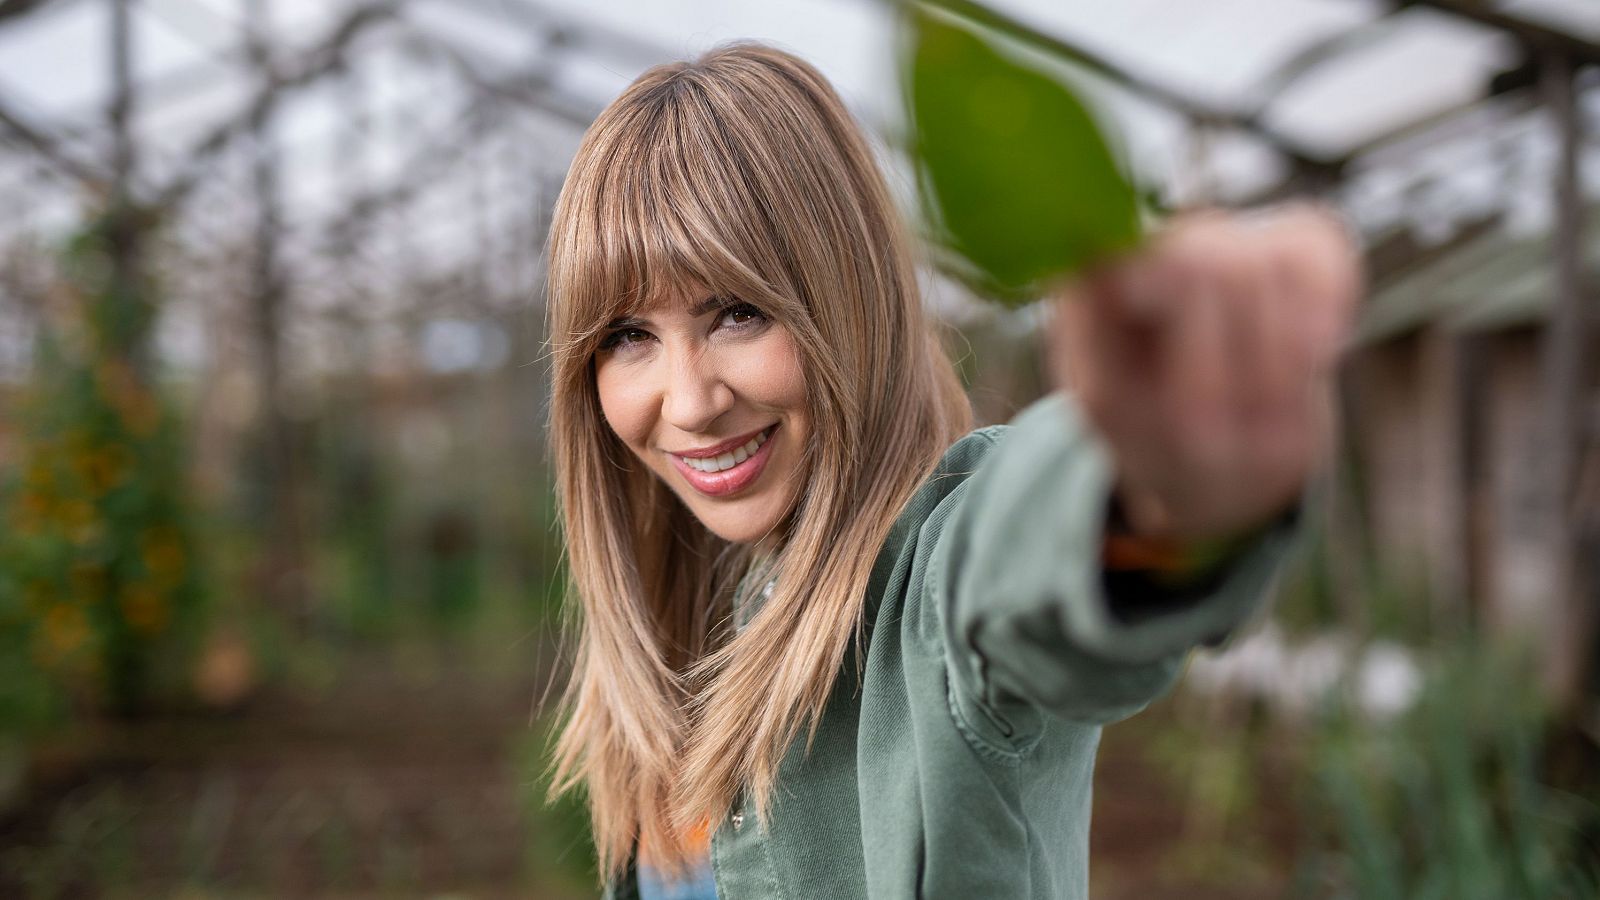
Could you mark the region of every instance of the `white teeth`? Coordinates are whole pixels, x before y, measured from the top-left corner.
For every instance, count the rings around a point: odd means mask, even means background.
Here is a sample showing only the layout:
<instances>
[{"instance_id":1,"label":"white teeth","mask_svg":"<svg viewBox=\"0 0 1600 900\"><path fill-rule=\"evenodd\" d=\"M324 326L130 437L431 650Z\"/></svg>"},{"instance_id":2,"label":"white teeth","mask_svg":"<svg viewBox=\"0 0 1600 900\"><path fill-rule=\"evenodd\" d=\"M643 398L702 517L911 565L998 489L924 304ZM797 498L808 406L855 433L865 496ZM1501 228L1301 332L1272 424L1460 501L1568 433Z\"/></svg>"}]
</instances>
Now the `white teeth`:
<instances>
[{"instance_id":1,"label":"white teeth","mask_svg":"<svg viewBox=\"0 0 1600 900\"><path fill-rule=\"evenodd\" d=\"M767 439L770 429L758 434L744 445L734 450L715 457L699 458L678 457L688 466L698 471L709 473L719 472L733 467L745 461L756 452Z\"/></svg>"}]
</instances>

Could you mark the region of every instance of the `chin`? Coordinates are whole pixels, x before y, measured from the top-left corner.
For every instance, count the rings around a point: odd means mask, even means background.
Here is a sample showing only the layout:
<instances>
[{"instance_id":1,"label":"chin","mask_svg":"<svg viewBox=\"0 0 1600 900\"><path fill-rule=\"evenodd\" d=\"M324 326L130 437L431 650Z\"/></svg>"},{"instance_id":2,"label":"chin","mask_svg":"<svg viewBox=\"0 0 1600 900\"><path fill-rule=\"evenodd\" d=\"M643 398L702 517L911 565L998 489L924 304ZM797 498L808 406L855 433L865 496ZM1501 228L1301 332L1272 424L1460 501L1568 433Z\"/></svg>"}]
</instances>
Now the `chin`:
<instances>
[{"instance_id":1,"label":"chin","mask_svg":"<svg viewBox=\"0 0 1600 900\"><path fill-rule=\"evenodd\" d=\"M717 509L711 510L696 508L698 504L688 504L690 510L705 527L722 539L735 544L750 544L760 541L777 529L783 517L781 509L774 509L776 505L764 499L751 498L749 503L739 502L726 504Z\"/></svg>"}]
</instances>

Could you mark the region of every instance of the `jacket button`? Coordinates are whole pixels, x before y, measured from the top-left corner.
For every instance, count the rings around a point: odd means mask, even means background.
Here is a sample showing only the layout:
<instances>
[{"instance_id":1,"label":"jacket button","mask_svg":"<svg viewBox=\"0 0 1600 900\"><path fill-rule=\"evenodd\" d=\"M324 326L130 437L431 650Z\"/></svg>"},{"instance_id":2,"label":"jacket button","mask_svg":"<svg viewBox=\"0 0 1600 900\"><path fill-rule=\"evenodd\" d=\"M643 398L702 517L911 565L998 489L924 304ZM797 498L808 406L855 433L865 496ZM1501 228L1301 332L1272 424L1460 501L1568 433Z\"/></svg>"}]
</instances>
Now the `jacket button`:
<instances>
[{"instance_id":1,"label":"jacket button","mask_svg":"<svg viewBox=\"0 0 1600 900\"><path fill-rule=\"evenodd\" d=\"M730 818L730 822L734 829L738 830L741 828L744 821L744 816L742 812L734 812Z\"/></svg>"}]
</instances>

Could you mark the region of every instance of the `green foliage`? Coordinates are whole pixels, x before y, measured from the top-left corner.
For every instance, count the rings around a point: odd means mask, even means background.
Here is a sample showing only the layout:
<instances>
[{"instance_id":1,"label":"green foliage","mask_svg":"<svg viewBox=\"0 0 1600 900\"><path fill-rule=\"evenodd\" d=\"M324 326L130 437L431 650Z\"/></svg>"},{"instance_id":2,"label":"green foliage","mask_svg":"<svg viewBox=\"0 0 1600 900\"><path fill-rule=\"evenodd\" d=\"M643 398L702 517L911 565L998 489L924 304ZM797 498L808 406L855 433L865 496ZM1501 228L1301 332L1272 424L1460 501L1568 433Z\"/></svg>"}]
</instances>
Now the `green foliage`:
<instances>
[{"instance_id":1,"label":"green foliage","mask_svg":"<svg viewBox=\"0 0 1600 900\"><path fill-rule=\"evenodd\" d=\"M59 314L40 337L33 379L21 397L17 416L19 467L0 474L0 515L6 535L0 559L0 733L43 726L73 702L131 713L143 708L163 678L181 679L185 657L197 637L200 596L183 497L181 444L175 422L156 391L141 353L154 315L152 286L145 280L114 276L113 255L128 252L115 238L146 226L106 217L90 225L67 246L54 304Z\"/></svg>"},{"instance_id":2,"label":"green foliage","mask_svg":"<svg viewBox=\"0 0 1600 900\"><path fill-rule=\"evenodd\" d=\"M1541 898L1572 900L1600 895L1600 856L1594 848L1592 831L1600 825L1600 808L1591 800L1556 789L1543 782L1542 738L1548 723L1527 667L1469 643L1451 648L1438 662L1416 706L1397 723L1371 723L1346 710L1336 711L1325 731L1311 741L1316 804L1310 821L1325 823L1322 848L1311 869L1324 881L1337 886L1333 895L1371 900Z\"/></svg>"},{"instance_id":3,"label":"green foliage","mask_svg":"<svg viewBox=\"0 0 1600 900\"><path fill-rule=\"evenodd\" d=\"M524 773L522 804L530 820L536 823L528 853L528 863L531 869L545 874L547 878L557 875L574 886L594 885L598 880L597 861L586 803L579 792L569 792L552 801L550 797L550 750L556 726L554 719L547 719L526 734L516 748L519 770Z\"/></svg>"},{"instance_id":4,"label":"green foliage","mask_svg":"<svg viewBox=\"0 0 1600 900\"><path fill-rule=\"evenodd\" d=\"M1136 244L1140 237L1138 197L1119 169L1091 112L1068 87L1048 74L1005 53L966 24L913 5L911 15L912 44L905 77L924 204L936 234L973 266L968 278L976 290L1012 304L1034 299L1054 279Z\"/></svg>"},{"instance_id":5,"label":"green foliage","mask_svg":"<svg viewBox=\"0 0 1600 900\"><path fill-rule=\"evenodd\" d=\"M392 523L401 517L396 507L396 489L390 463L377 444L369 412L360 401L332 407L321 430L320 483L315 493L321 504L322 538L334 557L331 568L337 579L326 588L328 615L341 630L354 635L377 638L391 632L396 624L397 556L393 549Z\"/></svg>"}]
</instances>

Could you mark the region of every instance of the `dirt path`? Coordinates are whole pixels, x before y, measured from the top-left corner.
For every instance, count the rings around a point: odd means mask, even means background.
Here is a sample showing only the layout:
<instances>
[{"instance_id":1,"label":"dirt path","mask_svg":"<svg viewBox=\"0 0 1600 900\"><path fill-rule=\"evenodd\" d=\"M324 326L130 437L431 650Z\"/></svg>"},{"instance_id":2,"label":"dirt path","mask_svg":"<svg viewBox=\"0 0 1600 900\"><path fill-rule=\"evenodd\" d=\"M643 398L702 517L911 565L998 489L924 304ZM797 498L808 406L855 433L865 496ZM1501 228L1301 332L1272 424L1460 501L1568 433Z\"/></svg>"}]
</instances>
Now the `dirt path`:
<instances>
[{"instance_id":1,"label":"dirt path","mask_svg":"<svg viewBox=\"0 0 1600 900\"><path fill-rule=\"evenodd\" d=\"M1299 830L1286 771L1256 769L1235 758L1226 761L1236 768L1223 777L1247 780L1246 795L1230 798L1244 808L1218 815L1214 797L1198 797L1189 770L1161 761L1164 754L1198 751L1193 735L1174 740L1181 732L1170 699L1129 721L1106 728L1097 762L1091 842L1091 897L1098 900L1277 900L1290 895Z\"/></svg>"},{"instance_id":2,"label":"dirt path","mask_svg":"<svg viewBox=\"0 0 1600 900\"><path fill-rule=\"evenodd\" d=\"M528 723L536 678L468 679L442 667L431 677L417 677L375 660L348 673L313 696L269 695L231 716L154 719L67 737L81 748L33 793L20 813L0 826L0 896L355 896L566 897L591 895L554 860L571 835L526 815L530 768L518 762L538 746Z\"/></svg>"}]
</instances>

